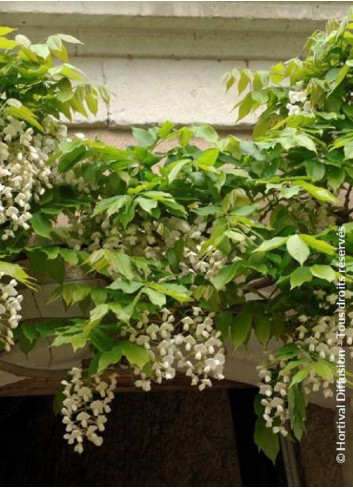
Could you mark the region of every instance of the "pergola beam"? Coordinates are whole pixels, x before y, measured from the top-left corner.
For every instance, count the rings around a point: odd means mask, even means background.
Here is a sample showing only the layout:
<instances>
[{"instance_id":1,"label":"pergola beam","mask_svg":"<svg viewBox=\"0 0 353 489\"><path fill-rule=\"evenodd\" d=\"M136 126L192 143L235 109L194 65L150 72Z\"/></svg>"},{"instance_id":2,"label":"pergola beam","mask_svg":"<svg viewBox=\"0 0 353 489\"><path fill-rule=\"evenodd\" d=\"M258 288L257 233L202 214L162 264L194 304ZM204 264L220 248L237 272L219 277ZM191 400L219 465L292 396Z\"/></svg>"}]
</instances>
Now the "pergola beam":
<instances>
[{"instance_id":1,"label":"pergola beam","mask_svg":"<svg viewBox=\"0 0 353 489\"><path fill-rule=\"evenodd\" d=\"M33 377L19 380L19 381L7 384L0 387L0 397L40 396L50 396L55 394L60 386L62 381L67 375L67 371L55 370L47 370L46 372L41 369L26 369L28 374L28 370L38 370ZM176 377L161 384L153 384L152 389L154 391L198 390L197 386L190 386L190 378L186 377L183 373L177 373ZM141 389L134 386L131 373L129 370L118 369L118 384L116 392L141 392ZM224 379L220 381L213 381L213 389L247 388L250 385L243 383Z\"/></svg>"}]
</instances>

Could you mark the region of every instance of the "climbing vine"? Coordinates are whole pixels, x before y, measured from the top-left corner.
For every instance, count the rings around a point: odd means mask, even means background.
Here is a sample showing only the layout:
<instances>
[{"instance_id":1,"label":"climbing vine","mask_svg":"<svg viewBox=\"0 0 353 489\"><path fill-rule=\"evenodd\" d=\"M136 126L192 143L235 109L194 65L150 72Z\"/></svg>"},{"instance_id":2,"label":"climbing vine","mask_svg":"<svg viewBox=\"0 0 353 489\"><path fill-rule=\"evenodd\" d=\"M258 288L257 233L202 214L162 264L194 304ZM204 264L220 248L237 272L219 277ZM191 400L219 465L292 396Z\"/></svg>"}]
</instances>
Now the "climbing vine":
<instances>
[{"instance_id":1,"label":"climbing vine","mask_svg":"<svg viewBox=\"0 0 353 489\"><path fill-rule=\"evenodd\" d=\"M278 435L301 438L305 425L305 408L309 393L321 390L326 398L334 395L337 355L342 346L349 350L353 340L352 275L353 269L353 237L351 191L353 183L353 70L353 24L350 18L340 23L332 22L325 32L317 32L308 40L304 57L275 65L268 71L232 71L227 78L227 89L236 91L239 120L256 110L257 120L251 142L231 135L222 139L210 125L179 127L168 121L158 127L132 129L136 143L121 149L78 135L67 138L62 116L69 118L73 112L96 114L99 96L108 101L105 88L96 89L83 82L82 74L68 62L64 42L79 42L68 35L55 35L36 45L23 36L8 39L12 29L0 28L1 109L0 174L1 284L0 307L1 347L7 351L17 342L23 351L29 352L41 338L49 338L53 347L69 344L76 350L86 348L88 364L71 370L60 394L67 441L81 453L86 439L100 446L110 404L119 383L116 366L130 368L135 385L147 391L155 384L173 379L180 369L200 391L222 378L227 351L245 347L252 336L264 347L264 364L259 366L260 388L255 408L258 415L254 441L273 460L279 450ZM63 301L68 309L79 304L82 313L71 319L22 321L18 281L40 292L40 282L46 275L58 284L50 301ZM345 308L337 307L338 290L345 288ZM66 281L73 269L82 275L82 281ZM337 335L339 320L346 326L343 336ZM200 139L208 144L201 150Z\"/></svg>"}]
</instances>

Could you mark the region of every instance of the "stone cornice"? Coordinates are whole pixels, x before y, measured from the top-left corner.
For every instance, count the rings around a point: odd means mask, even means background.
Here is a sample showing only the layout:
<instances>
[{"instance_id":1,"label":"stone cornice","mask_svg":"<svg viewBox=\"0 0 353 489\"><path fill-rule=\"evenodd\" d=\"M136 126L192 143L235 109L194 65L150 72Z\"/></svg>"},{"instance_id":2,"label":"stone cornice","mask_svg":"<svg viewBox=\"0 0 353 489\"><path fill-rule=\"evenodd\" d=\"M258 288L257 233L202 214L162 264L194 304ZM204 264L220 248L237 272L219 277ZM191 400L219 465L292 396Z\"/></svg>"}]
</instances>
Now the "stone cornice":
<instances>
[{"instance_id":1,"label":"stone cornice","mask_svg":"<svg viewBox=\"0 0 353 489\"><path fill-rule=\"evenodd\" d=\"M81 56L115 56L223 59L274 59L275 52L278 58L287 58L297 54L306 36L316 29L322 27L327 19L335 16L342 17L349 9L350 2L179 2L67 2L63 1L51 2L0 2L1 21L3 25L21 26L22 31L28 31L37 35L37 39L55 31L61 30L78 36L86 45L77 48L77 54Z\"/></svg>"},{"instance_id":2,"label":"stone cornice","mask_svg":"<svg viewBox=\"0 0 353 489\"><path fill-rule=\"evenodd\" d=\"M212 29L221 30L226 29L271 31L275 21L277 30L295 30L302 32L315 28L318 22L324 22L329 18L343 16L348 12L350 2L339 1L323 2L290 2L286 1L242 2L174 1L170 2L158 1L141 2L127 1L116 1L110 2L88 1L76 2L58 1L8 2L1 2L2 20L17 20L21 15L21 22L31 26L48 25L57 26L64 25L74 27L79 26L120 27L176 29L188 29L197 22L197 29Z\"/></svg>"}]
</instances>

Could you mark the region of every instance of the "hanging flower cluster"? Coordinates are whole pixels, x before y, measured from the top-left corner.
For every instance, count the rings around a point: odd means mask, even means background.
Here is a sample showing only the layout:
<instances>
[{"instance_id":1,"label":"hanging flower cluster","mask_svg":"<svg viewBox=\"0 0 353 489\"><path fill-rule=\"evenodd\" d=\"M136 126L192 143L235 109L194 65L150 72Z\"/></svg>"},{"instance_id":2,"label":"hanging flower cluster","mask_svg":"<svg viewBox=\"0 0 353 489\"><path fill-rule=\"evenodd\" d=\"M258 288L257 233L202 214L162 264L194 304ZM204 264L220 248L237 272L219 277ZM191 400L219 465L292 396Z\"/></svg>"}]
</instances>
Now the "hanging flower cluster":
<instances>
[{"instance_id":1,"label":"hanging flower cluster","mask_svg":"<svg viewBox=\"0 0 353 489\"><path fill-rule=\"evenodd\" d=\"M302 382L305 394L309 395L313 392L322 392L325 399L334 397L336 379L335 372L340 350L343 346L353 359L353 312L348 312L344 336L344 344L337 330L339 308L330 315L330 310L336 304L338 296L334 293L328 294L325 290L319 289L313 292L320 301L320 307L324 310L328 310L328 314L314 319L303 314L296 317L293 311L288 311L288 318L298 324L292 333L287 336L287 346L276 352L268 352L268 359L266 364L258 367L258 374L261 381L260 385L261 403L263 407L263 417L267 427L272 429L273 433L287 436L290 417L289 410L294 408L289 405L289 390L291 386L296 385ZM347 289L346 294L347 301L353 297L353 292Z\"/></svg>"},{"instance_id":2,"label":"hanging flower cluster","mask_svg":"<svg viewBox=\"0 0 353 489\"><path fill-rule=\"evenodd\" d=\"M86 439L98 447L104 442L101 434L105 429L105 424L107 420L106 414L111 411L110 404L114 398L114 393L117 383L117 378L116 374L111 374L107 380L103 380L98 376L94 376L87 381L83 376L82 369L75 367L70 370L69 375L69 380L61 381L64 387L63 392L64 397L63 406L61 412L63 416L63 422L66 427L66 433L64 437L67 441L69 445L74 445L75 452L82 453L84 440Z\"/></svg>"},{"instance_id":3,"label":"hanging flower cluster","mask_svg":"<svg viewBox=\"0 0 353 489\"><path fill-rule=\"evenodd\" d=\"M0 342L5 351L9 351L14 344L13 335L13 329L17 328L21 319L21 304L23 297L18 292L16 288L18 282L14 279L7 282L2 282L5 278L4 273L0 272Z\"/></svg>"},{"instance_id":4,"label":"hanging flower cluster","mask_svg":"<svg viewBox=\"0 0 353 489\"><path fill-rule=\"evenodd\" d=\"M48 115L42 121L44 133L42 134L30 127L26 123L11 116L6 116L0 121L0 225L7 226L0 238L5 241L14 237L18 229L30 230L30 225L32 202L38 202L45 190L53 187L53 176L52 169L48 164L48 160L53 153L58 150L58 142L66 136L66 126L58 122L55 118Z\"/></svg>"},{"instance_id":5,"label":"hanging flower cluster","mask_svg":"<svg viewBox=\"0 0 353 489\"><path fill-rule=\"evenodd\" d=\"M288 115L310 114L312 111L312 106L310 100L308 99L308 95L307 91L303 87L303 82L301 81L295 85L295 90L290 90L288 94L289 102L286 106L288 110Z\"/></svg>"},{"instance_id":6,"label":"hanging flower cluster","mask_svg":"<svg viewBox=\"0 0 353 489\"><path fill-rule=\"evenodd\" d=\"M92 220L92 211L83 214L71 216L70 225L72 229L69 239L69 244L76 250L87 249L91 252L102 248L111 250L118 249L125 253L143 256L147 259L162 260L166 258L168 250L174 246L177 241L186 238L187 243L183 251L183 260L180 264L181 269L179 277L190 274L204 274L209 279L216 274L227 262L227 256L211 245L203 253L202 244L206 242L212 231L212 227L205 218L197 217L192 224L182 219L174 217L170 218L164 218L158 221L143 220L139 223L129 224L124 230L116 226L111 218L98 215ZM239 244L240 253L245 251L246 246L241 240ZM113 271L112 277L117 278Z\"/></svg>"},{"instance_id":7,"label":"hanging flower cluster","mask_svg":"<svg viewBox=\"0 0 353 489\"><path fill-rule=\"evenodd\" d=\"M55 181L55 174L52 167L48 165L48 160L58 149L59 141L66 137L67 131L66 126L62 124L51 115L47 115L42 121L43 133L38 132L25 122L8 115L4 115L0 122L0 224L4 229L0 237L4 241L15 238L18 231L27 231L31 229L30 221L33 217L32 212L33 204L38 203L45 191L52 188ZM22 297L16 290L17 283L14 278L10 282L0 283L0 289L2 293L0 305L0 324L2 329L0 338L5 350L9 351L14 343L12 329L17 327L21 319L21 305Z\"/></svg>"},{"instance_id":8,"label":"hanging flower cluster","mask_svg":"<svg viewBox=\"0 0 353 489\"><path fill-rule=\"evenodd\" d=\"M193 307L191 314L177 320L171 311L165 308L161 310L161 324L156 324L147 310L141 316L141 320L134 326L125 327L122 331L123 336L128 336L129 341L146 349L149 354L152 373L149 375L139 368L135 366L134 373L139 379L135 381L135 385L146 391L151 390L151 381L161 384L163 380L170 380L175 377L177 369L185 372L191 380L191 385L197 385L200 391L212 385L212 379L220 380L224 378L223 371L225 360L225 352L223 344L220 338L220 332L214 329L214 313L207 314L198 307Z\"/></svg>"}]
</instances>

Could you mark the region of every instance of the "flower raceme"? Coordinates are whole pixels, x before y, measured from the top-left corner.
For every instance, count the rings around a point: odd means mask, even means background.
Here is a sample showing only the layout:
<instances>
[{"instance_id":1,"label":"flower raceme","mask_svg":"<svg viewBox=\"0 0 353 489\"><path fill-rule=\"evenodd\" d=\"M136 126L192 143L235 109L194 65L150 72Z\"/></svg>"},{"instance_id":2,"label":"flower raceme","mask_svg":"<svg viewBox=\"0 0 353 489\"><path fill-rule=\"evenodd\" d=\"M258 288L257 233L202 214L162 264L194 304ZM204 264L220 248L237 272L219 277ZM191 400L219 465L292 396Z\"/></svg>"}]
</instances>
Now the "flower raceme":
<instances>
[{"instance_id":1,"label":"flower raceme","mask_svg":"<svg viewBox=\"0 0 353 489\"><path fill-rule=\"evenodd\" d=\"M84 440L86 439L98 447L104 442L101 434L105 429L105 424L107 420L106 414L111 410L109 405L114 398L114 393L117 383L117 378L116 374L111 374L106 382L98 376L93 376L88 382L83 379L81 368L73 367L69 373L69 380L62 381L64 399L61 411L66 431L64 437L67 441L69 445L74 445L75 452L82 453Z\"/></svg>"},{"instance_id":2,"label":"flower raceme","mask_svg":"<svg viewBox=\"0 0 353 489\"><path fill-rule=\"evenodd\" d=\"M13 279L6 283L1 282L5 274L0 273L0 341L6 351L9 351L14 344L14 339L13 329L17 328L21 319L21 304L23 297L18 292L16 288L17 284L17 280Z\"/></svg>"},{"instance_id":3,"label":"flower raceme","mask_svg":"<svg viewBox=\"0 0 353 489\"><path fill-rule=\"evenodd\" d=\"M29 230L30 226L32 202L37 202L47 189L53 188L53 181L55 177L52 170L48 164L48 160L58 148L58 141L66 136L66 127L48 115L42 122L45 132L44 134L37 133L23 121L18 120L11 116L9 116L0 121L1 128L0 137L1 141L0 148L0 225L6 227L0 238L4 241L15 237L15 233L20 229Z\"/></svg>"}]
</instances>

